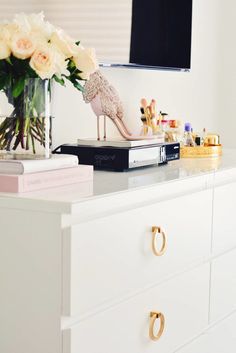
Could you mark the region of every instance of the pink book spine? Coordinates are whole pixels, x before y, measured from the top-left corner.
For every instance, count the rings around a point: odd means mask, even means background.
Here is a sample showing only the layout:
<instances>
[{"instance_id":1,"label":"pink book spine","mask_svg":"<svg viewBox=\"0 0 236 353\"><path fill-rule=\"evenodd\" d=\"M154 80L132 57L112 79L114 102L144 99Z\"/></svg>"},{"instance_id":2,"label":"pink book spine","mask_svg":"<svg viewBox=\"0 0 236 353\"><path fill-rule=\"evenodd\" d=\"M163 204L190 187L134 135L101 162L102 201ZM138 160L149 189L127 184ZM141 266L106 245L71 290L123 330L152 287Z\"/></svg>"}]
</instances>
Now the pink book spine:
<instances>
[{"instance_id":1,"label":"pink book spine","mask_svg":"<svg viewBox=\"0 0 236 353\"><path fill-rule=\"evenodd\" d=\"M89 181L93 180L93 166L79 165L79 166L57 170L21 175L0 175L0 192L28 192L43 189L78 183L80 182Z\"/></svg>"},{"instance_id":2,"label":"pink book spine","mask_svg":"<svg viewBox=\"0 0 236 353\"><path fill-rule=\"evenodd\" d=\"M19 192L19 178L18 176L6 175L0 175L0 192L11 192L15 193Z\"/></svg>"}]
</instances>

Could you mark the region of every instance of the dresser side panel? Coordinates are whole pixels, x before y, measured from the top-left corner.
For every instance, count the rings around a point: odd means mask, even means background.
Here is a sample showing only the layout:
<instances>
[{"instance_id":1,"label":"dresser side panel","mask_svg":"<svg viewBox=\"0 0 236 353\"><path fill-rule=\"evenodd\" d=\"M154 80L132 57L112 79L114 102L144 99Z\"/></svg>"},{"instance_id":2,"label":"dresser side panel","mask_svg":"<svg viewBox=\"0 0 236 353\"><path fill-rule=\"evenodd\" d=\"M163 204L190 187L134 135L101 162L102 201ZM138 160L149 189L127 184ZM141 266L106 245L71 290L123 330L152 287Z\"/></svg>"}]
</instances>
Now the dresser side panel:
<instances>
[{"instance_id":1,"label":"dresser side panel","mask_svg":"<svg viewBox=\"0 0 236 353\"><path fill-rule=\"evenodd\" d=\"M61 218L57 214L0 208L0 323L0 352L9 353L58 353L62 351L60 323L61 303Z\"/></svg>"}]
</instances>

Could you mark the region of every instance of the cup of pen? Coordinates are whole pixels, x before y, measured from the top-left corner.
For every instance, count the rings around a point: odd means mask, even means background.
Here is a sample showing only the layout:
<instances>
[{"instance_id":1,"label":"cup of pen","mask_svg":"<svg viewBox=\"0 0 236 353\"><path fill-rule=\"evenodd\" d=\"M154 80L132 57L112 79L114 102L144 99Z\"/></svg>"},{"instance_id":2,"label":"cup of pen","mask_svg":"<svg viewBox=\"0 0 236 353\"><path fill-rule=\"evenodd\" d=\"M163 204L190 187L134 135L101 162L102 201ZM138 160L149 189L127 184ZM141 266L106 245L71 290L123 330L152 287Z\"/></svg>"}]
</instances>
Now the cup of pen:
<instances>
[{"instance_id":1,"label":"cup of pen","mask_svg":"<svg viewBox=\"0 0 236 353\"><path fill-rule=\"evenodd\" d=\"M153 98L149 106L145 98L142 98L141 101L141 105L140 110L142 115L141 116L141 120L143 125L142 129L142 133L145 135L147 135L151 132L152 135L155 135L157 132L156 115L156 107L155 109L156 102Z\"/></svg>"}]
</instances>

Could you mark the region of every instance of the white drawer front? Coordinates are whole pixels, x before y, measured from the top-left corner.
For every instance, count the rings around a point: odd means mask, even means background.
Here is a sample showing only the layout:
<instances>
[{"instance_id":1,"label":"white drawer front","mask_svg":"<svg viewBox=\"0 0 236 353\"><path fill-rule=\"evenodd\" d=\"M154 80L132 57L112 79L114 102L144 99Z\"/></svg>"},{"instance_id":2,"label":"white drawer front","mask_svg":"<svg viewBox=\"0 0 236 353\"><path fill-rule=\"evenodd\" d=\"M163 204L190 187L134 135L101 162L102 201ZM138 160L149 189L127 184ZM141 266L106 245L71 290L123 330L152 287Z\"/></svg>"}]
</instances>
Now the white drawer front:
<instances>
[{"instance_id":1,"label":"white drawer front","mask_svg":"<svg viewBox=\"0 0 236 353\"><path fill-rule=\"evenodd\" d=\"M236 250L229 253L216 259L212 264L212 269L211 292L211 313L210 317L212 322L226 315L232 311L236 309Z\"/></svg>"},{"instance_id":2,"label":"white drawer front","mask_svg":"<svg viewBox=\"0 0 236 353\"><path fill-rule=\"evenodd\" d=\"M201 332L207 326L208 316L209 280L209 265L204 265L199 268L189 272L135 297L126 302L94 316L63 332L63 338L64 346L63 353L76 353L80 352L87 353L152 353L156 352L167 353L172 353L174 349ZM149 336L149 315L151 311L161 311L165 317L165 325L163 333L160 339L156 341L151 340Z\"/></svg>"},{"instance_id":3,"label":"white drawer front","mask_svg":"<svg viewBox=\"0 0 236 353\"><path fill-rule=\"evenodd\" d=\"M213 252L218 253L236 246L236 222L235 211L236 189L236 183L233 183L226 185L215 188L214 201L213 227Z\"/></svg>"},{"instance_id":4,"label":"white drawer front","mask_svg":"<svg viewBox=\"0 0 236 353\"><path fill-rule=\"evenodd\" d=\"M63 315L73 315L82 314L97 307L111 302L138 291L146 286L154 285L160 282L162 278L169 276L183 269L187 266L209 255L210 251L211 205L211 191L205 191L190 195L107 217L73 227L68 233L64 234L63 279ZM161 256L155 256L152 250L152 225L161 226L165 231L167 238L167 245L166 252ZM157 237L162 241L162 236Z\"/></svg>"},{"instance_id":5,"label":"white drawer front","mask_svg":"<svg viewBox=\"0 0 236 353\"><path fill-rule=\"evenodd\" d=\"M188 345L177 353L224 353L222 352L229 353L235 353L236 341L236 329L235 331L236 324L236 315L234 314L216 326L209 330L192 343Z\"/></svg>"}]
</instances>

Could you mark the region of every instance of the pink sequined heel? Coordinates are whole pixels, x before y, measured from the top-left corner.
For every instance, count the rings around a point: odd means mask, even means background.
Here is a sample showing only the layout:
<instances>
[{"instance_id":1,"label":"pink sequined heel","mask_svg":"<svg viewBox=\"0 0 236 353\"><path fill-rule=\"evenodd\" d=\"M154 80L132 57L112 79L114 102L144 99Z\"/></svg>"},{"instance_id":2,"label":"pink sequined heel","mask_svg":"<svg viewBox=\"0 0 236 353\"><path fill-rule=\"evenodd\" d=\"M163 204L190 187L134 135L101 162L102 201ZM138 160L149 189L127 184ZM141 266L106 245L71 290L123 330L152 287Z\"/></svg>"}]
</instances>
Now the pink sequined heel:
<instances>
[{"instance_id":1,"label":"pink sequined heel","mask_svg":"<svg viewBox=\"0 0 236 353\"><path fill-rule=\"evenodd\" d=\"M97 71L90 75L89 80L85 83L84 87L83 98L86 103L90 103L92 108L94 112L97 117L97 139L100 140L101 139L100 130L100 117L104 116L104 131L103 138L105 141L107 136L106 129L106 117L109 117L113 122L117 128L122 137L127 140L139 140L154 139L156 136L147 136L133 135L126 126L123 120L124 113L123 109L122 104L116 91L113 86L110 85L106 78L102 75L100 71Z\"/></svg>"}]
</instances>

